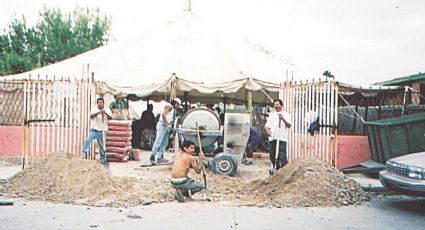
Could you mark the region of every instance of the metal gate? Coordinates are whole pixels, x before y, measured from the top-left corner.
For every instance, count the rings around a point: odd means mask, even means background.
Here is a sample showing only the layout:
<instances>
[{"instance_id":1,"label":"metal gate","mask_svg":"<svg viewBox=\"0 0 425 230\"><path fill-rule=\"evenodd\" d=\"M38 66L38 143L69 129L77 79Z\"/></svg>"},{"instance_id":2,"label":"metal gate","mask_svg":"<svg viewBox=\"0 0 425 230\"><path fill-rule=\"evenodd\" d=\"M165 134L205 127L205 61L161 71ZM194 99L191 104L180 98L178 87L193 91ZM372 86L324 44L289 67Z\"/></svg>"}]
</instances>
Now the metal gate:
<instances>
[{"instance_id":1,"label":"metal gate","mask_svg":"<svg viewBox=\"0 0 425 230\"><path fill-rule=\"evenodd\" d=\"M288 160L293 160L300 157L315 156L335 166L337 146L336 142L338 113L338 88L335 81L323 80L319 79L318 81L306 82L285 82L281 84L281 90L278 97L284 102L283 109L291 114L292 122L292 126L289 131L287 153L288 151ZM311 120L317 114L320 127L319 131L311 134L308 130Z\"/></svg>"},{"instance_id":2,"label":"metal gate","mask_svg":"<svg viewBox=\"0 0 425 230\"><path fill-rule=\"evenodd\" d=\"M49 153L62 150L79 156L82 145L88 132L89 122L89 113L91 108L95 101L95 85L88 80L79 80L62 79L57 81L41 80L31 80L2 82L2 95L3 99L1 111L2 125L10 125L23 127L23 136L22 147L24 164L30 164L35 160L43 159Z\"/></svg>"}]
</instances>

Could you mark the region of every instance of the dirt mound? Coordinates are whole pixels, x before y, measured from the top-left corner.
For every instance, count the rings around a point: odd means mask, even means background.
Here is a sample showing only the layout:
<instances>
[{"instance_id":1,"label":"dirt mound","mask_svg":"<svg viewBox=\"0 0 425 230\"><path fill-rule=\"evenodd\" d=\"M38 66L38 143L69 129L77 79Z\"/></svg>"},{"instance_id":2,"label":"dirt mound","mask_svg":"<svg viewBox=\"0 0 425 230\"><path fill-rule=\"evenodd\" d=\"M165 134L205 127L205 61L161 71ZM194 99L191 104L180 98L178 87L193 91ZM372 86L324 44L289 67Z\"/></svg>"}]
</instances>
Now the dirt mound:
<instances>
[{"instance_id":1,"label":"dirt mound","mask_svg":"<svg viewBox=\"0 0 425 230\"><path fill-rule=\"evenodd\" d=\"M55 153L44 160L25 169L5 184L0 184L0 196L13 197L20 197L30 200L43 200L58 203L64 203L120 207L139 205L144 203L175 202L173 195L174 191L169 181L171 166L139 167L139 163L112 164L108 170L102 165L94 161L80 159L72 155L64 153ZM226 204L268 207L310 207L314 206L323 207L358 204L369 199L368 194L364 192L356 182L350 179L323 161L316 158L307 158L293 161L283 168L273 177L268 176L266 168L270 166L268 160L256 160L253 165L240 167L238 174L234 177L213 174L211 171L207 173L208 188L215 201ZM205 201L202 192L194 195L194 202ZM198 181L203 182L202 175L195 175L192 171L189 175ZM116 177L111 175L110 170L115 172Z\"/></svg>"},{"instance_id":2,"label":"dirt mound","mask_svg":"<svg viewBox=\"0 0 425 230\"><path fill-rule=\"evenodd\" d=\"M4 185L3 190L4 195L15 197L20 197L31 200L42 200L59 203L83 204L101 206L129 206L136 205L154 200L161 196L165 199L171 200L172 196L168 194L153 194L141 187L142 183L138 180L134 178L119 178L113 177L107 169L102 165L94 161L80 159L74 155L65 153L54 153L47 157L43 160L27 168L19 173L6 184Z\"/></svg>"},{"instance_id":3,"label":"dirt mound","mask_svg":"<svg viewBox=\"0 0 425 230\"><path fill-rule=\"evenodd\" d=\"M309 158L304 158L293 161L277 172L275 176L270 177L266 179L259 179L247 184L238 192L243 204L246 205L286 207L299 207L322 206L322 207L347 205L354 204L359 204L363 201L369 200L369 197L356 182L339 172L322 160L311 157Z\"/></svg>"}]
</instances>

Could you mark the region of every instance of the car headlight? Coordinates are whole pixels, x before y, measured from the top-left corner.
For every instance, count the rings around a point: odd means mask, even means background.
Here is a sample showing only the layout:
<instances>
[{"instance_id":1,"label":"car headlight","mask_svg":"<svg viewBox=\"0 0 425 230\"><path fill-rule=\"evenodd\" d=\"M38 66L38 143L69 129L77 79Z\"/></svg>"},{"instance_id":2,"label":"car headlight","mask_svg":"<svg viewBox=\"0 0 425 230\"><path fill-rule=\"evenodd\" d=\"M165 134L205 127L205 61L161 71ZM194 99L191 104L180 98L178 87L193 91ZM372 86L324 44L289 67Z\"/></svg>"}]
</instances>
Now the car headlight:
<instances>
[{"instance_id":1,"label":"car headlight","mask_svg":"<svg viewBox=\"0 0 425 230\"><path fill-rule=\"evenodd\" d=\"M425 169L418 167L413 166L409 166L408 168L409 170L408 177L415 179L425 179Z\"/></svg>"}]
</instances>

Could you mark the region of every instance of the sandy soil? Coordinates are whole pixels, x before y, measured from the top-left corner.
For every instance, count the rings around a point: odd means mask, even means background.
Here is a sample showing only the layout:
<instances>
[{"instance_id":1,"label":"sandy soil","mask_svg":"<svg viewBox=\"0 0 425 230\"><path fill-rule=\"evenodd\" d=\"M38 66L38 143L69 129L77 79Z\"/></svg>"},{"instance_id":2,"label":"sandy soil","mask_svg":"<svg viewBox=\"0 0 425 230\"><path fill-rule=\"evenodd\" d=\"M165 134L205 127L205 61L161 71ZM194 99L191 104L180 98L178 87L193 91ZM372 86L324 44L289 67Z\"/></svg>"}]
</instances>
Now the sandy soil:
<instances>
[{"instance_id":1,"label":"sandy soil","mask_svg":"<svg viewBox=\"0 0 425 230\"><path fill-rule=\"evenodd\" d=\"M58 152L19 173L6 184L1 185L0 190L1 196L37 200L49 201L55 203L83 204L87 205L121 207L164 202L176 202L173 197L174 191L169 182L172 165L166 165L150 167L139 167L144 163L148 163L147 152L142 153L142 161L130 161L126 163L111 163L106 167L94 161L80 159L70 154ZM269 162L265 159L254 159L254 164L248 166L240 165L236 177L217 175L207 171L207 183L209 192L214 198L213 203L267 207L305 207L316 206L325 207L358 204L369 199L369 195L362 190L358 184L322 161L314 158L300 159L290 163L272 177L268 175ZM187 202L206 202L203 193L197 193ZM203 181L202 176L193 173L189 175L196 180Z\"/></svg>"}]
</instances>

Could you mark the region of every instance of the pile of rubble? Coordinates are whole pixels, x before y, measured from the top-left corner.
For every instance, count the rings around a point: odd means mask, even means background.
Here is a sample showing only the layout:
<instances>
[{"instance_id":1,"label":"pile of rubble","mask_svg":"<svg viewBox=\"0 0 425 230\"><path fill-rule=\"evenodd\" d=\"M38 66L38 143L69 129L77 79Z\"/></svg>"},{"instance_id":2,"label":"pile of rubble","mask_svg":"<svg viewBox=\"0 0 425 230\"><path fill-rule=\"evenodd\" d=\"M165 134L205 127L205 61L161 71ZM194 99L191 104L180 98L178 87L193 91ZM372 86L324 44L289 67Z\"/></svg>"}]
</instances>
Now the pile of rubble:
<instances>
[{"instance_id":1,"label":"pile of rubble","mask_svg":"<svg viewBox=\"0 0 425 230\"><path fill-rule=\"evenodd\" d=\"M5 184L0 184L0 193L8 197L20 197L30 200L40 200L61 203L82 204L100 206L131 206L154 202L174 202L174 189L170 186L169 179L172 165L141 168L134 170L134 166L123 164L118 164L114 166L121 170L120 177L113 177L105 167L95 161L83 160L70 154L56 153L22 171ZM359 204L370 199L369 195L354 181L332 167L325 162L316 158L305 158L293 161L280 170L273 176L268 176L267 169L269 165L268 161L254 161L253 165L243 166L235 177L214 174L209 171L207 178L209 191L213 196L215 201L224 204L266 207L327 207ZM203 201L202 193L195 194L193 202ZM191 173L188 175L201 182L202 176Z\"/></svg>"},{"instance_id":2,"label":"pile of rubble","mask_svg":"<svg viewBox=\"0 0 425 230\"><path fill-rule=\"evenodd\" d=\"M313 157L297 159L278 171L276 175L265 179L257 179L247 184L237 191L235 195L242 200L242 205L268 206L281 207L315 207L319 206L324 207L334 206L353 205L359 204L370 199L367 193L353 180L347 177L322 160Z\"/></svg>"},{"instance_id":3,"label":"pile of rubble","mask_svg":"<svg viewBox=\"0 0 425 230\"><path fill-rule=\"evenodd\" d=\"M50 155L45 159L27 168L19 173L0 189L2 194L9 197L18 197L30 200L34 200L49 201L55 203L59 203L82 204L98 206L130 206L137 205L156 200L160 197L165 197L169 200L172 200L172 194L151 193L137 178L121 178L113 177L105 167L95 161L81 159L72 154L62 153L56 153Z\"/></svg>"}]
</instances>

